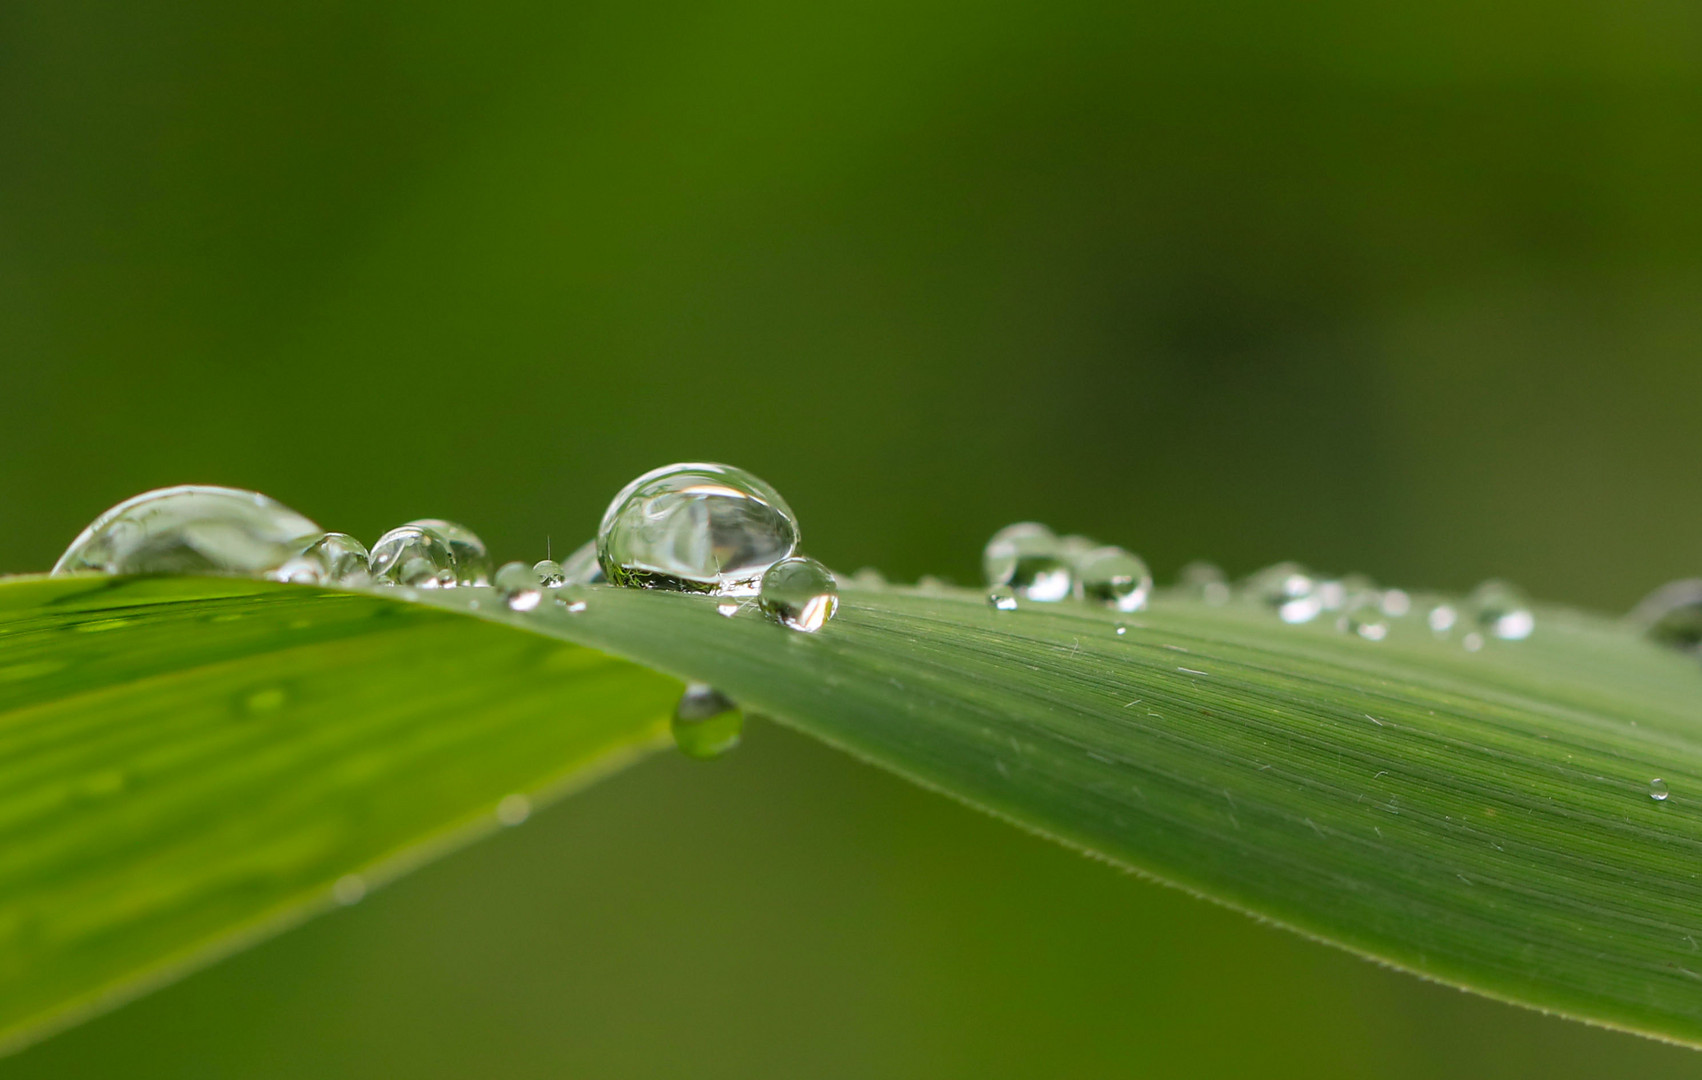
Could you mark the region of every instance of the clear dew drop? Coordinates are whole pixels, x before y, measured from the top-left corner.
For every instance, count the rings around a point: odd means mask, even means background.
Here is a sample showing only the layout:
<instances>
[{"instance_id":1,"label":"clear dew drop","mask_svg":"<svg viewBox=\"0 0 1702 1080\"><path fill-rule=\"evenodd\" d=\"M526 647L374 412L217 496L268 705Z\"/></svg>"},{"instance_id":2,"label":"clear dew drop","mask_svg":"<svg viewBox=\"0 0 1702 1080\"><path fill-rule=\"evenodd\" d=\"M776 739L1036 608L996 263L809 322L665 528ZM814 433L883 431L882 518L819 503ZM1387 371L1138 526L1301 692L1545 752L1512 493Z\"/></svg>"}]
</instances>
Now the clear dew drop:
<instances>
[{"instance_id":1,"label":"clear dew drop","mask_svg":"<svg viewBox=\"0 0 1702 1080\"><path fill-rule=\"evenodd\" d=\"M1476 631L1472 631L1465 634L1461 640L1462 647L1467 651L1475 653L1481 650L1484 644L1484 638L1482 634Z\"/></svg>"},{"instance_id":2,"label":"clear dew drop","mask_svg":"<svg viewBox=\"0 0 1702 1080\"><path fill-rule=\"evenodd\" d=\"M851 580L858 586L874 588L885 586L888 581L882 572L875 568L866 566L860 568L851 575Z\"/></svg>"},{"instance_id":3,"label":"clear dew drop","mask_svg":"<svg viewBox=\"0 0 1702 1080\"><path fill-rule=\"evenodd\" d=\"M1220 606L1228 603L1232 597L1232 592L1224 571L1215 564L1202 560L1195 560L1185 565L1179 573L1177 585L1182 592L1212 606Z\"/></svg>"},{"instance_id":4,"label":"clear dew drop","mask_svg":"<svg viewBox=\"0 0 1702 1080\"><path fill-rule=\"evenodd\" d=\"M1668 583L1650 593L1628 614L1628 621L1652 641L1671 648L1695 651L1702 647L1702 579L1686 579Z\"/></svg>"},{"instance_id":5,"label":"clear dew drop","mask_svg":"<svg viewBox=\"0 0 1702 1080\"><path fill-rule=\"evenodd\" d=\"M120 503L99 516L70 545L53 567L52 574L92 571L113 574L218 574L263 577L278 570L324 534L318 524L260 493L222 487L187 485L150 491Z\"/></svg>"},{"instance_id":6,"label":"clear dew drop","mask_svg":"<svg viewBox=\"0 0 1702 1080\"><path fill-rule=\"evenodd\" d=\"M1015 611L1018 606L1018 599L1013 589L1007 585L997 585L988 590L987 597L988 604L998 610L1005 611Z\"/></svg>"},{"instance_id":7,"label":"clear dew drop","mask_svg":"<svg viewBox=\"0 0 1702 1080\"><path fill-rule=\"evenodd\" d=\"M703 760L719 757L738 745L743 728L743 713L733 701L706 683L690 683L677 703L671 725L671 731L677 747L688 757Z\"/></svg>"},{"instance_id":8,"label":"clear dew drop","mask_svg":"<svg viewBox=\"0 0 1702 1080\"><path fill-rule=\"evenodd\" d=\"M597 537L598 561L611 584L735 596L755 595L765 570L794 553L800 539L796 517L776 489L748 472L723 464L685 463L658 468L637 478L618 493L604 514Z\"/></svg>"},{"instance_id":9,"label":"clear dew drop","mask_svg":"<svg viewBox=\"0 0 1702 1080\"><path fill-rule=\"evenodd\" d=\"M496 591L510 610L521 612L535 610L542 601L542 582L535 569L521 562L508 562L496 571L493 582Z\"/></svg>"},{"instance_id":10,"label":"clear dew drop","mask_svg":"<svg viewBox=\"0 0 1702 1080\"><path fill-rule=\"evenodd\" d=\"M812 633L817 631L836 614L839 601L837 585L832 575L822 563L807 557L791 557L775 563L761 576L759 603L763 611L790 629Z\"/></svg>"},{"instance_id":11,"label":"clear dew drop","mask_svg":"<svg viewBox=\"0 0 1702 1080\"><path fill-rule=\"evenodd\" d=\"M452 584L462 586L485 586L491 583L492 562L484 543L473 531L457 523L440 519L423 519L409 522L407 526L419 529L441 542L450 553L450 567L454 575Z\"/></svg>"},{"instance_id":12,"label":"clear dew drop","mask_svg":"<svg viewBox=\"0 0 1702 1080\"><path fill-rule=\"evenodd\" d=\"M458 582L453 557L447 545L437 536L414 525L404 525L387 531L371 548L370 573L375 584L420 588L452 587Z\"/></svg>"},{"instance_id":13,"label":"clear dew drop","mask_svg":"<svg viewBox=\"0 0 1702 1080\"><path fill-rule=\"evenodd\" d=\"M1348 603L1336 622L1339 630L1353 634L1367 641L1381 641L1388 636L1389 628L1388 617L1383 608L1382 597L1375 593L1361 593Z\"/></svg>"},{"instance_id":14,"label":"clear dew drop","mask_svg":"<svg viewBox=\"0 0 1702 1080\"><path fill-rule=\"evenodd\" d=\"M1075 556L1075 570L1078 588L1084 599L1111 607L1124 612L1138 611L1146 607L1152 588L1152 576L1144 560L1120 547L1100 545Z\"/></svg>"},{"instance_id":15,"label":"clear dew drop","mask_svg":"<svg viewBox=\"0 0 1702 1080\"><path fill-rule=\"evenodd\" d=\"M1655 778L1649 782L1649 793L1652 800L1659 802L1664 802L1668 799L1669 793L1668 785L1663 779Z\"/></svg>"},{"instance_id":16,"label":"clear dew drop","mask_svg":"<svg viewBox=\"0 0 1702 1080\"><path fill-rule=\"evenodd\" d=\"M574 585L604 584L607 579L598 560L597 543L594 539L584 543L567 557L561 564L561 571L565 584Z\"/></svg>"},{"instance_id":17,"label":"clear dew drop","mask_svg":"<svg viewBox=\"0 0 1702 1080\"><path fill-rule=\"evenodd\" d=\"M1389 588L1380 594L1379 605L1383 614L1391 618L1403 618L1412 611L1413 604L1410 594L1404 590L1397 588Z\"/></svg>"},{"instance_id":18,"label":"clear dew drop","mask_svg":"<svg viewBox=\"0 0 1702 1080\"><path fill-rule=\"evenodd\" d=\"M566 583L566 579L559 564L552 560L546 559L534 563L533 570L543 587L552 589L560 587Z\"/></svg>"},{"instance_id":19,"label":"clear dew drop","mask_svg":"<svg viewBox=\"0 0 1702 1080\"><path fill-rule=\"evenodd\" d=\"M1446 603L1438 603L1428 609L1426 617L1426 622L1433 634L1439 637L1444 637L1451 633L1458 621L1458 612L1452 604Z\"/></svg>"},{"instance_id":20,"label":"clear dew drop","mask_svg":"<svg viewBox=\"0 0 1702 1080\"><path fill-rule=\"evenodd\" d=\"M333 585L356 588L370 584L370 557L367 548L353 537L342 533L327 533L300 553L266 576L274 580L306 584Z\"/></svg>"},{"instance_id":21,"label":"clear dew drop","mask_svg":"<svg viewBox=\"0 0 1702 1080\"><path fill-rule=\"evenodd\" d=\"M1256 572L1243 583L1242 592L1250 600L1274 609L1283 622L1291 624L1307 623L1317 617L1324 609L1315 578L1300 563L1282 562Z\"/></svg>"},{"instance_id":22,"label":"clear dew drop","mask_svg":"<svg viewBox=\"0 0 1702 1080\"><path fill-rule=\"evenodd\" d=\"M1514 641L1529 638L1534 628L1534 617L1529 601L1517 587L1498 579L1492 579L1481 584L1474 590L1468 601L1474 623L1485 634L1503 640Z\"/></svg>"},{"instance_id":23,"label":"clear dew drop","mask_svg":"<svg viewBox=\"0 0 1702 1080\"><path fill-rule=\"evenodd\" d=\"M1118 622L1115 627L1115 634L1120 637L1126 635L1127 631L1127 626Z\"/></svg>"},{"instance_id":24,"label":"clear dew drop","mask_svg":"<svg viewBox=\"0 0 1702 1080\"><path fill-rule=\"evenodd\" d=\"M1046 526L1031 522L1021 522L1002 528L991 537L983 551L983 567L989 586L1008 586L1021 598L1038 602L1056 602L1069 598L1075 590L1069 550ZM1082 538L1072 538L1074 544Z\"/></svg>"}]
</instances>

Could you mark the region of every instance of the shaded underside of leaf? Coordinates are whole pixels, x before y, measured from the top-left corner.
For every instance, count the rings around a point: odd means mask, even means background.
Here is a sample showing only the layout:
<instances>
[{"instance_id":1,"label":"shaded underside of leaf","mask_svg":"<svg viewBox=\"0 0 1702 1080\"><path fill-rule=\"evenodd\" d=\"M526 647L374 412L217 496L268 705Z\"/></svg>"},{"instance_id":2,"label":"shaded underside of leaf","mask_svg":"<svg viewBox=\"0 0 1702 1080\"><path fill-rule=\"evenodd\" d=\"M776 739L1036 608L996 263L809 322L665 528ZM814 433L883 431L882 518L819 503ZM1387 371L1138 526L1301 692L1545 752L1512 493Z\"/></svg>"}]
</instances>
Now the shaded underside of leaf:
<instances>
[{"instance_id":1,"label":"shaded underside of leaf","mask_svg":"<svg viewBox=\"0 0 1702 1080\"><path fill-rule=\"evenodd\" d=\"M679 684L646 669L573 645L386 598L213 579L92 579L18 580L0 585L0 1039L16 1046L328 906L337 892L345 902L435 852L497 826L497 802L513 792L544 798L608 770L665 740L665 723Z\"/></svg>"},{"instance_id":2,"label":"shaded underside of leaf","mask_svg":"<svg viewBox=\"0 0 1702 1080\"><path fill-rule=\"evenodd\" d=\"M1702 670L1601 618L1543 609L1532 639L1469 652L1407 624L1376 644L1322 625L1290 627L1251 607L1213 607L1167 595L1132 617L1067 603L996 612L972 592L848 588L838 617L817 635L788 632L748 606L726 619L712 598L609 588L579 590L586 609L509 613L484 589L420 593L416 601L240 581L160 579L112 582L24 580L0 586L0 851L0 982L29 1004L4 1015L9 1024L169 963L283 912L298 917L337 875L489 812L497 795L605 762L653 739L678 683L553 638L719 687L745 705L942 792L1113 862L1410 971L1523 1004L1684 1042L1702 1043ZM199 789L196 760L247 763ZM1671 796L1649 797L1658 776Z\"/></svg>"}]
</instances>

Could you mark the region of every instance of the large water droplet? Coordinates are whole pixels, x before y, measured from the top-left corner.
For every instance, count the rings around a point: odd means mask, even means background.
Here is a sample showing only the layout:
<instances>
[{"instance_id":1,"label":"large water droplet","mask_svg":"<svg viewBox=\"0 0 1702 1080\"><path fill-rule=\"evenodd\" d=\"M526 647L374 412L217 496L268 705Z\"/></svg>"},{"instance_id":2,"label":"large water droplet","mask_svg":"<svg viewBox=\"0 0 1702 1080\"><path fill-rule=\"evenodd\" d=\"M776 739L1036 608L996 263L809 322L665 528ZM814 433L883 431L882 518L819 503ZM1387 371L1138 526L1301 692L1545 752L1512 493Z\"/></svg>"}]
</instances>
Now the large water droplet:
<instances>
[{"instance_id":1,"label":"large water droplet","mask_svg":"<svg viewBox=\"0 0 1702 1080\"><path fill-rule=\"evenodd\" d=\"M457 523L440 519L422 519L406 523L431 535L441 542L449 551L454 578L453 584L463 586L487 586L491 580L491 559L482 540L471 530Z\"/></svg>"},{"instance_id":2,"label":"large water droplet","mask_svg":"<svg viewBox=\"0 0 1702 1080\"><path fill-rule=\"evenodd\" d=\"M742 731L743 713L733 701L707 684L693 682L687 686L678 703L671 724L671 730L677 747L688 756L697 759L710 759L720 756L738 745Z\"/></svg>"},{"instance_id":3,"label":"large water droplet","mask_svg":"<svg viewBox=\"0 0 1702 1080\"><path fill-rule=\"evenodd\" d=\"M837 585L832 575L822 563L807 557L793 557L774 563L761 577L759 602L762 610L792 630L814 633L835 615L839 601Z\"/></svg>"},{"instance_id":4,"label":"large water droplet","mask_svg":"<svg viewBox=\"0 0 1702 1080\"><path fill-rule=\"evenodd\" d=\"M553 560L545 559L534 564L533 569L542 585L546 588L554 589L566 585L566 579L561 566Z\"/></svg>"},{"instance_id":5,"label":"large water droplet","mask_svg":"<svg viewBox=\"0 0 1702 1080\"><path fill-rule=\"evenodd\" d=\"M1021 522L1002 528L991 537L983 551L983 566L989 586L1010 586L1018 596L1032 601L1051 602L1064 600L1072 594L1074 584L1069 555L1063 542L1044 525L1031 522Z\"/></svg>"},{"instance_id":6,"label":"large water droplet","mask_svg":"<svg viewBox=\"0 0 1702 1080\"><path fill-rule=\"evenodd\" d=\"M1152 588L1152 577L1144 560L1120 547L1100 546L1081 553L1075 559L1076 584L1085 599L1128 612L1139 610L1145 607Z\"/></svg>"},{"instance_id":7,"label":"large water droplet","mask_svg":"<svg viewBox=\"0 0 1702 1080\"><path fill-rule=\"evenodd\" d=\"M1628 620L1654 642L1674 648L1695 650L1702 646L1702 579L1687 579L1668 583L1650 593L1629 613Z\"/></svg>"},{"instance_id":8,"label":"large water droplet","mask_svg":"<svg viewBox=\"0 0 1702 1080\"><path fill-rule=\"evenodd\" d=\"M148 492L122 502L102 514L74 540L52 569L55 574L90 570L112 574L162 574L199 573L262 576L277 570L323 535L316 523L260 493L220 487L187 485Z\"/></svg>"},{"instance_id":9,"label":"large water droplet","mask_svg":"<svg viewBox=\"0 0 1702 1080\"><path fill-rule=\"evenodd\" d=\"M449 587L458 583L453 557L447 545L437 536L415 525L403 525L388 531L372 546L370 571L375 584L426 588Z\"/></svg>"},{"instance_id":10,"label":"large water droplet","mask_svg":"<svg viewBox=\"0 0 1702 1080\"><path fill-rule=\"evenodd\" d=\"M534 569L520 562L509 562L499 568L494 577L494 587L509 608L515 611L530 611L536 609L542 600L541 580Z\"/></svg>"},{"instance_id":11,"label":"large water droplet","mask_svg":"<svg viewBox=\"0 0 1702 1080\"><path fill-rule=\"evenodd\" d=\"M756 594L764 570L794 553L800 537L794 513L775 489L751 474L727 465L685 462L647 472L621 490L606 510L598 532L598 560L609 581L619 585L744 596Z\"/></svg>"},{"instance_id":12,"label":"large water droplet","mask_svg":"<svg viewBox=\"0 0 1702 1080\"><path fill-rule=\"evenodd\" d=\"M1534 617L1529 602L1517 587L1496 578L1479 584L1468 600L1476 625L1489 635L1504 640L1522 640L1530 636L1534 628Z\"/></svg>"},{"instance_id":13,"label":"large water droplet","mask_svg":"<svg viewBox=\"0 0 1702 1080\"><path fill-rule=\"evenodd\" d=\"M370 557L367 548L353 537L342 533L328 533L277 569L265 575L275 580L307 584L334 585L356 588L370 584Z\"/></svg>"},{"instance_id":14,"label":"large water droplet","mask_svg":"<svg viewBox=\"0 0 1702 1080\"><path fill-rule=\"evenodd\" d=\"M1655 778L1650 781L1650 796L1652 800L1663 802L1667 800L1669 795L1669 791L1668 786L1664 780L1659 778Z\"/></svg>"},{"instance_id":15,"label":"large water droplet","mask_svg":"<svg viewBox=\"0 0 1702 1080\"><path fill-rule=\"evenodd\" d=\"M584 543L567 557L561 564L561 571L565 584L574 585L600 584L608 581L598 560L597 543L594 539Z\"/></svg>"}]
</instances>

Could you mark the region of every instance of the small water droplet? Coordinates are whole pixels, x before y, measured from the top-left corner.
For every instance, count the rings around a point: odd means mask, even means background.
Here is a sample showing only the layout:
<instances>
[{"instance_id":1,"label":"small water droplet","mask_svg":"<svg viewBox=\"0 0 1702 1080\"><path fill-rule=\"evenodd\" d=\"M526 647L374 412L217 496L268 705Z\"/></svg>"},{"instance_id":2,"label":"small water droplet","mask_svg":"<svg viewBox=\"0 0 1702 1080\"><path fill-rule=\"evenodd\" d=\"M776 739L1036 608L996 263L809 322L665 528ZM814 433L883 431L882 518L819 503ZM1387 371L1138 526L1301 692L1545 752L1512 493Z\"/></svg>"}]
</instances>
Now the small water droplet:
<instances>
[{"instance_id":1,"label":"small water droplet","mask_svg":"<svg viewBox=\"0 0 1702 1080\"><path fill-rule=\"evenodd\" d=\"M1446 636L1452 631L1458 620L1458 613L1453 605L1446 603L1439 603L1431 607L1426 617L1427 624L1434 634L1438 636Z\"/></svg>"},{"instance_id":2,"label":"small water droplet","mask_svg":"<svg viewBox=\"0 0 1702 1080\"><path fill-rule=\"evenodd\" d=\"M597 544L594 539L584 543L572 553L560 565L565 584L577 585L601 584L608 581L598 561Z\"/></svg>"},{"instance_id":3,"label":"small water droplet","mask_svg":"<svg viewBox=\"0 0 1702 1080\"><path fill-rule=\"evenodd\" d=\"M1386 615L1383 610L1381 596L1375 593L1362 593L1349 602L1337 621L1338 629L1358 636L1369 641L1381 641L1387 636L1389 629Z\"/></svg>"},{"instance_id":4,"label":"small water droplet","mask_svg":"<svg viewBox=\"0 0 1702 1080\"><path fill-rule=\"evenodd\" d=\"M716 609L718 614L724 617L730 618L737 614L743 605L738 602L723 602L716 605Z\"/></svg>"},{"instance_id":5,"label":"small water droplet","mask_svg":"<svg viewBox=\"0 0 1702 1080\"><path fill-rule=\"evenodd\" d=\"M88 570L111 574L216 574L260 576L277 570L322 535L322 529L309 519L259 493L222 487L187 485L151 491L124 501L102 514L75 539L52 568L55 575Z\"/></svg>"},{"instance_id":6,"label":"small water droplet","mask_svg":"<svg viewBox=\"0 0 1702 1080\"><path fill-rule=\"evenodd\" d=\"M1118 623L1115 627L1115 634L1118 636L1125 636L1128 628L1125 624Z\"/></svg>"},{"instance_id":7,"label":"small water droplet","mask_svg":"<svg viewBox=\"0 0 1702 1080\"><path fill-rule=\"evenodd\" d=\"M856 585L864 587L880 587L887 585L887 579L879 570L873 567L862 567L852 574L851 579Z\"/></svg>"},{"instance_id":8,"label":"small water droplet","mask_svg":"<svg viewBox=\"0 0 1702 1080\"><path fill-rule=\"evenodd\" d=\"M583 612L587 609L588 603L583 597L558 595L554 600L555 604L570 614L578 614Z\"/></svg>"},{"instance_id":9,"label":"small water droplet","mask_svg":"<svg viewBox=\"0 0 1702 1080\"><path fill-rule=\"evenodd\" d=\"M790 557L775 563L761 577L759 602L763 611L791 629L806 632L815 632L835 615L839 602L837 585L831 573L819 561L806 557Z\"/></svg>"},{"instance_id":10,"label":"small water droplet","mask_svg":"<svg viewBox=\"0 0 1702 1080\"><path fill-rule=\"evenodd\" d=\"M508 562L497 570L494 579L494 587L510 610L524 612L536 609L542 600L541 580L535 569L521 562Z\"/></svg>"},{"instance_id":11,"label":"small water droplet","mask_svg":"<svg viewBox=\"0 0 1702 1080\"><path fill-rule=\"evenodd\" d=\"M1475 631L1466 634L1462 639L1462 646L1469 652L1477 652L1484 646L1484 639L1483 635Z\"/></svg>"},{"instance_id":12,"label":"small water droplet","mask_svg":"<svg viewBox=\"0 0 1702 1080\"><path fill-rule=\"evenodd\" d=\"M1382 592L1380 600L1380 606L1383 613L1390 618L1402 618L1412 611L1412 600L1410 594L1399 588L1390 588Z\"/></svg>"},{"instance_id":13,"label":"small water droplet","mask_svg":"<svg viewBox=\"0 0 1702 1080\"><path fill-rule=\"evenodd\" d=\"M1068 553L1062 541L1045 526L1034 522L1021 522L1002 528L990 538L983 552L983 566L989 586L1010 586L1019 597L1038 602L1062 601L1072 595L1074 584Z\"/></svg>"},{"instance_id":14,"label":"small water droplet","mask_svg":"<svg viewBox=\"0 0 1702 1080\"><path fill-rule=\"evenodd\" d=\"M551 589L558 588L567 583L561 565L552 560L546 559L534 564L533 569L543 587Z\"/></svg>"},{"instance_id":15,"label":"small water droplet","mask_svg":"<svg viewBox=\"0 0 1702 1080\"><path fill-rule=\"evenodd\" d=\"M1650 781L1649 788L1649 793L1652 800L1660 802L1667 801L1669 794L1668 784L1662 779L1656 778Z\"/></svg>"},{"instance_id":16,"label":"small water droplet","mask_svg":"<svg viewBox=\"0 0 1702 1080\"><path fill-rule=\"evenodd\" d=\"M776 490L750 473L722 464L685 462L650 471L627 485L610 504L598 529L598 560L609 581L619 585L738 596L754 595L765 570L794 553L800 537L796 517Z\"/></svg>"},{"instance_id":17,"label":"small water droplet","mask_svg":"<svg viewBox=\"0 0 1702 1080\"><path fill-rule=\"evenodd\" d=\"M1008 585L998 585L991 588L987 595L988 603L996 609L1003 611L1012 611L1018 608L1018 600L1014 591Z\"/></svg>"},{"instance_id":18,"label":"small water droplet","mask_svg":"<svg viewBox=\"0 0 1702 1080\"><path fill-rule=\"evenodd\" d=\"M706 683L690 683L678 701L671 725L671 730L677 747L689 757L706 760L720 756L738 745L742 733L743 713L733 701Z\"/></svg>"},{"instance_id":19,"label":"small water droplet","mask_svg":"<svg viewBox=\"0 0 1702 1080\"><path fill-rule=\"evenodd\" d=\"M1651 640L1669 647L1693 651L1702 648L1702 579L1687 579L1668 583L1648 594L1629 614L1628 621L1639 629Z\"/></svg>"},{"instance_id":20,"label":"small water droplet","mask_svg":"<svg viewBox=\"0 0 1702 1080\"><path fill-rule=\"evenodd\" d=\"M1077 585L1085 599L1106 605L1125 612L1137 611L1145 607L1152 588L1152 578L1146 563L1138 556L1116 546L1101 546L1076 555L1075 566Z\"/></svg>"},{"instance_id":21,"label":"small water droplet","mask_svg":"<svg viewBox=\"0 0 1702 1080\"><path fill-rule=\"evenodd\" d=\"M489 585L491 580L491 559L482 540L471 530L457 523L440 519L421 519L406 523L432 536L442 543L449 552L454 585L479 587Z\"/></svg>"},{"instance_id":22,"label":"small water droplet","mask_svg":"<svg viewBox=\"0 0 1702 1080\"><path fill-rule=\"evenodd\" d=\"M341 905L348 906L358 903L364 898L367 892L367 886L363 877L358 874L348 874L340 878L334 883L332 891L335 901Z\"/></svg>"},{"instance_id":23,"label":"small water droplet","mask_svg":"<svg viewBox=\"0 0 1702 1080\"><path fill-rule=\"evenodd\" d=\"M504 826L516 826L526 821L531 814L532 806L531 800L525 794L513 793L503 797L497 805L495 814L498 820Z\"/></svg>"},{"instance_id":24,"label":"small water droplet","mask_svg":"<svg viewBox=\"0 0 1702 1080\"><path fill-rule=\"evenodd\" d=\"M949 578L929 574L925 574L918 578L916 586L918 590L928 593L940 593L949 590L953 584Z\"/></svg>"},{"instance_id":25,"label":"small water droplet","mask_svg":"<svg viewBox=\"0 0 1702 1080\"><path fill-rule=\"evenodd\" d=\"M367 548L353 537L342 533L327 533L276 570L264 575L274 580L303 584L336 585L351 588L359 588L370 584L370 557Z\"/></svg>"},{"instance_id":26,"label":"small water droplet","mask_svg":"<svg viewBox=\"0 0 1702 1080\"><path fill-rule=\"evenodd\" d=\"M1486 633L1500 639L1512 641L1528 638L1534 629L1534 617L1529 602L1518 588L1505 581L1493 579L1481 584L1474 590L1468 601L1476 625Z\"/></svg>"},{"instance_id":27,"label":"small water droplet","mask_svg":"<svg viewBox=\"0 0 1702 1080\"><path fill-rule=\"evenodd\" d=\"M427 588L451 587L457 583L457 577L452 554L441 538L411 523L389 530L371 548L370 572L375 584Z\"/></svg>"},{"instance_id":28,"label":"small water droplet","mask_svg":"<svg viewBox=\"0 0 1702 1080\"><path fill-rule=\"evenodd\" d=\"M1282 562L1254 573L1243 584L1243 594L1254 601L1273 608L1285 623L1295 624L1306 623L1317 617L1323 611L1323 603L1312 575L1298 563Z\"/></svg>"},{"instance_id":29,"label":"small water droplet","mask_svg":"<svg viewBox=\"0 0 1702 1080\"><path fill-rule=\"evenodd\" d=\"M1179 573L1177 585L1185 593L1213 606L1220 606L1228 603L1233 595L1226 577L1221 568L1210 562L1202 560L1194 560L1185 565Z\"/></svg>"}]
</instances>

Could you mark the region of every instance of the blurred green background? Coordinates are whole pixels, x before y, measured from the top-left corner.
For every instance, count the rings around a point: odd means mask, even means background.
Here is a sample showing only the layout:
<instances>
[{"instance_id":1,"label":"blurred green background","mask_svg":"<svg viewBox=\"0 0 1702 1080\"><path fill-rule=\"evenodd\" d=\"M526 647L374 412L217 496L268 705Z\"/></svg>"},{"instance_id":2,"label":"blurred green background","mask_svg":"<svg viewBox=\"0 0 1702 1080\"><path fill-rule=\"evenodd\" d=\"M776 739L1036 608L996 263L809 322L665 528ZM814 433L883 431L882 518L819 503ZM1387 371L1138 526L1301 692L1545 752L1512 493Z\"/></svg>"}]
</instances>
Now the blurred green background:
<instances>
[{"instance_id":1,"label":"blurred green background","mask_svg":"<svg viewBox=\"0 0 1702 1080\"><path fill-rule=\"evenodd\" d=\"M800 513L810 550L831 565L974 579L980 542L1001 523L1031 517L1136 547L1163 577L1200 555L1240 573L1283 557L1414 586L1460 587L1502 573L1544 597L1620 611L1661 580L1699 572L1695 450L1702 362L1702 8L1682 0L1390 6L1233 0L1206 6L1095 3L643 4L112 3L14 0L0 19L0 571L42 570L95 512L147 487L194 481L256 488L364 539L417 515L466 520L505 558L569 551L626 479L672 459L730 460L776 483ZM1702 1076L1702 1056L1478 1000L1383 970L1081 859L761 723L729 760L651 762L341 911L5 1062L4 1077L1103 1076L1485 1077Z\"/></svg>"}]
</instances>

